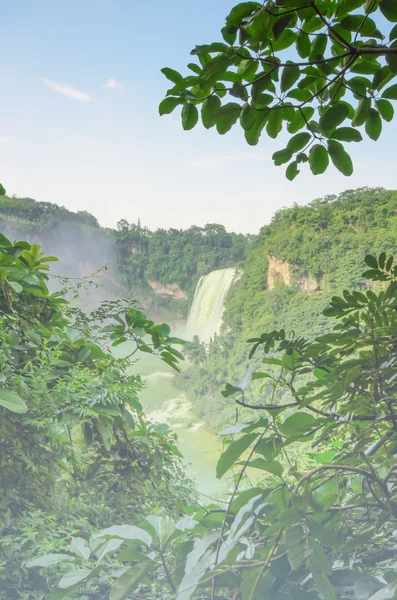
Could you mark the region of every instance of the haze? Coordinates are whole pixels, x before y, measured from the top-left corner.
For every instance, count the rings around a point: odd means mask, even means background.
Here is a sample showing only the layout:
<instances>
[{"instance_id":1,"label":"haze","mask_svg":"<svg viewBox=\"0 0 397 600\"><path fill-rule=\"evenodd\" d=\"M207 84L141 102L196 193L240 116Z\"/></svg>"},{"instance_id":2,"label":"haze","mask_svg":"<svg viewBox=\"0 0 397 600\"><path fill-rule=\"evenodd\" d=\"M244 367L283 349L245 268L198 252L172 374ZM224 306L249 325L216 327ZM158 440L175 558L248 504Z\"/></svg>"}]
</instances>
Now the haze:
<instances>
[{"instance_id":1,"label":"haze","mask_svg":"<svg viewBox=\"0 0 397 600\"><path fill-rule=\"evenodd\" d=\"M119 219L138 220L151 228L184 228L216 221L235 231L256 233L278 208L297 202L304 203L321 196L363 186L395 187L396 179L390 152L396 132L395 122L388 125L379 144L367 140L352 149L356 165L353 177L346 179L332 167L322 177L313 177L309 171L300 175L292 184L285 179L283 169L275 167L270 159L273 152L283 147L282 137L274 142L264 139L255 149L247 146L239 130L222 137L203 128L183 133L177 111L170 117L159 118L157 107L167 89L167 83L160 70L164 65L184 70L194 44L215 41L226 14L234 3L228 0L204 0L198 4L178 0L144 3L128 0L70 0L66 3L43 0L4 0L0 9L3 51L7 57L2 66L2 109L0 117L0 179L8 193L61 204L72 210L86 210L96 215L103 226L114 227Z\"/></svg>"}]
</instances>

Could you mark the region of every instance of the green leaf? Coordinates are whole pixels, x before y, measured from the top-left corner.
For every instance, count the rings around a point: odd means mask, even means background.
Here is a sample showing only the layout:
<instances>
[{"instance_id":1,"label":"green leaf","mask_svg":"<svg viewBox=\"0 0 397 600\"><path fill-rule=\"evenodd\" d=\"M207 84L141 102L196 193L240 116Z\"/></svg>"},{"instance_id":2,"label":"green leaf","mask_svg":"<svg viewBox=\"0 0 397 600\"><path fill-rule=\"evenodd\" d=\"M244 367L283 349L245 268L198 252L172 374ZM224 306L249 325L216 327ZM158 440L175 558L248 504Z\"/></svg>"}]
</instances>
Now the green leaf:
<instances>
[{"instance_id":1,"label":"green leaf","mask_svg":"<svg viewBox=\"0 0 397 600\"><path fill-rule=\"evenodd\" d=\"M96 552L97 557L98 559L97 564L98 564L111 552L117 551L119 547L123 544L124 540L120 539L110 539L102 545L100 547Z\"/></svg>"},{"instance_id":2,"label":"green leaf","mask_svg":"<svg viewBox=\"0 0 397 600\"><path fill-rule=\"evenodd\" d=\"M184 80L181 74L174 70L170 68L165 68L161 69L161 71L165 76L167 79L176 84L179 84L184 81Z\"/></svg>"},{"instance_id":3,"label":"green leaf","mask_svg":"<svg viewBox=\"0 0 397 600\"><path fill-rule=\"evenodd\" d=\"M386 54L386 61L391 71L395 74L397 74L397 55L395 54Z\"/></svg>"},{"instance_id":4,"label":"green leaf","mask_svg":"<svg viewBox=\"0 0 397 600\"><path fill-rule=\"evenodd\" d=\"M251 128L245 132L245 136L246 140L249 145L254 146L259 142L260 134L261 136L262 131L266 124L269 116L269 111L258 111L255 121Z\"/></svg>"},{"instance_id":5,"label":"green leaf","mask_svg":"<svg viewBox=\"0 0 397 600\"><path fill-rule=\"evenodd\" d=\"M51 566L56 565L62 562L68 562L66 561L73 562L76 558L70 555L53 553L41 556L26 563L27 568L42 567L47 567Z\"/></svg>"},{"instance_id":6,"label":"green leaf","mask_svg":"<svg viewBox=\"0 0 397 600\"><path fill-rule=\"evenodd\" d=\"M302 149L310 142L311 138L311 134L306 132L301 132L303 133L299 133L293 137L289 140L287 145L287 149L295 153L301 150Z\"/></svg>"},{"instance_id":7,"label":"green leaf","mask_svg":"<svg viewBox=\"0 0 397 600\"><path fill-rule=\"evenodd\" d=\"M296 41L296 45L297 51L300 57L302 58L306 58L309 56L311 47L310 39L308 34L302 31L299 34Z\"/></svg>"},{"instance_id":8,"label":"green leaf","mask_svg":"<svg viewBox=\"0 0 397 600\"><path fill-rule=\"evenodd\" d=\"M18 294L22 292L23 291L23 287L18 282L12 281L8 281L9 286Z\"/></svg>"},{"instance_id":9,"label":"green leaf","mask_svg":"<svg viewBox=\"0 0 397 600\"><path fill-rule=\"evenodd\" d=\"M0 196L4 196L6 195L6 191L2 184L0 184Z\"/></svg>"},{"instance_id":10,"label":"green leaf","mask_svg":"<svg viewBox=\"0 0 397 600\"><path fill-rule=\"evenodd\" d=\"M331 138L341 141L350 142L359 142L363 140L361 133L356 129L348 127L337 128L331 135Z\"/></svg>"},{"instance_id":11,"label":"green leaf","mask_svg":"<svg viewBox=\"0 0 397 600\"><path fill-rule=\"evenodd\" d=\"M218 55L209 61L204 67L202 71L201 76L202 81L212 83L214 75L216 80L221 72L226 71L231 64L231 59L223 55Z\"/></svg>"},{"instance_id":12,"label":"green leaf","mask_svg":"<svg viewBox=\"0 0 397 600\"><path fill-rule=\"evenodd\" d=\"M378 111L381 116L385 121L390 122L393 120L394 116L394 109L392 104L387 100L383 99L380 99L376 101L376 107Z\"/></svg>"},{"instance_id":13,"label":"green leaf","mask_svg":"<svg viewBox=\"0 0 397 600\"><path fill-rule=\"evenodd\" d=\"M234 386L231 386L233 385L227 383L225 389L221 393L224 397L228 397L235 394L236 393L241 393L241 390L240 390Z\"/></svg>"},{"instance_id":14,"label":"green leaf","mask_svg":"<svg viewBox=\"0 0 397 600\"><path fill-rule=\"evenodd\" d=\"M284 67L282 73L280 86L281 92L285 92L293 86L300 77L300 71L299 67L295 66L291 66L289 67Z\"/></svg>"},{"instance_id":15,"label":"green leaf","mask_svg":"<svg viewBox=\"0 0 397 600\"><path fill-rule=\"evenodd\" d=\"M146 546L151 547L152 539L148 532L143 529L138 527L125 524L123 525L117 525L104 529L97 533L94 537L95 539L106 538L114 538L137 541L143 542Z\"/></svg>"},{"instance_id":16,"label":"green leaf","mask_svg":"<svg viewBox=\"0 0 397 600\"><path fill-rule=\"evenodd\" d=\"M389 35L389 40L390 42L396 39L397 39L397 25L395 25L392 29Z\"/></svg>"},{"instance_id":17,"label":"green leaf","mask_svg":"<svg viewBox=\"0 0 397 600\"><path fill-rule=\"evenodd\" d=\"M279 425L279 429L282 434L291 437L299 436L311 430L317 423L316 419L310 414L302 412L296 412L286 419L283 423Z\"/></svg>"},{"instance_id":18,"label":"green leaf","mask_svg":"<svg viewBox=\"0 0 397 600\"><path fill-rule=\"evenodd\" d=\"M260 4L256 2L242 2L233 7L226 20L226 23L229 28L232 26L237 28L240 24L242 19L247 16L261 8Z\"/></svg>"},{"instance_id":19,"label":"green leaf","mask_svg":"<svg viewBox=\"0 0 397 600\"><path fill-rule=\"evenodd\" d=\"M271 460L280 453L282 446L282 442L281 438L275 437L277 438L265 438L260 441L256 447L255 452L262 455L266 460Z\"/></svg>"},{"instance_id":20,"label":"green leaf","mask_svg":"<svg viewBox=\"0 0 397 600\"><path fill-rule=\"evenodd\" d=\"M90 351L90 357L93 359L104 359L109 358L109 354L107 354L96 344L90 342L85 344L85 347L89 349Z\"/></svg>"},{"instance_id":21,"label":"green leaf","mask_svg":"<svg viewBox=\"0 0 397 600\"><path fill-rule=\"evenodd\" d=\"M221 101L219 97L215 95L212 95L203 102L201 110L201 115L203 126L208 129L214 126L216 122L216 118L217 112L221 106Z\"/></svg>"},{"instance_id":22,"label":"green leaf","mask_svg":"<svg viewBox=\"0 0 397 600\"><path fill-rule=\"evenodd\" d=\"M395 0L381 0L379 7L382 13L388 21L393 22L397 22L397 6Z\"/></svg>"},{"instance_id":23,"label":"green leaf","mask_svg":"<svg viewBox=\"0 0 397 600\"><path fill-rule=\"evenodd\" d=\"M182 126L184 130L190 130L195 127L198 121L198 110L196 106L190 103L188 103L183 106L182 111Z\"/></svg>"},{"instance_id":24,"label":"green leaf","mask_svg":"<svg viewBox=\"0 0 397 600\"><path fill-rule=\"evenodd\" d=\"M167 516L162 516L152 515L147 518L147 520L153 527L157 535L160 544L160 548L162 551L166 548L168 540L172 537L176 530L176 526L174 521L171 517Z\"/></svg>"},{"instance_id":25,"label":"green leaf","mask_svg":"<svg viewBox=\"0 0 397 600\"><path fill-rule=\"evenodd\" d=\"M78 556L84 558L84 560L86 560L90 557L91 553L91 551L87 543L84 539L80 537L75 537L77 538L73 538L70 545L70 549Z\"/></svg>"},{"instance_id":26,"label":"green leaf","mask_svg":"<svg viewBox=\"0 0 397 600\"><path fill-rule=\"evenodd\" d=\"M279 16L273 26L272 31L275 39L277 40L287 27L292 24L296 19L293 13L287 13Z\"/></svg>"},{"instance_id":27,"label":"green leaf","mask_svg":"<svg viewBox=\"0 0 397 600\"><path fill-rule=\"evenodd\" d=\"M294 115L287 128L289 133L293 134L295 133L305 126L307 122L311 119L314 113L314 109L311 107L305 107L296 111Z\"/></svg>"},{"instance_id":28,"label":"green leaf","mask_svg":"<svg viewBox=\"0 0 397 600\"><path fill-rule=\"evenodd\" d=\"M85 580L91 574L91 569L79 569L68 572L64 575L58 583L58 587L62 589L66 589L71 587Z\"/></svg>"},{"instance_id":29,"label":"green leaf","mask_svg":"<svg viewBox=\"0 0 397 600\"><path fill-rule=\"evenodd\" d=\"M238 82L234 82L232 87L230 91L230 95L245 101L248 97L248 92L246 86Z\"/></svg>"},{"instance_id":30,"label":"green leaf","mask_svg":"<svg viewBox=\"0 0 397 600\"><path fill-rule=\"evenodd\" d=\"M378 69L374 76L372 85L373 89L378 90L382 89L394 76L387 64Z\"/></svg>"},{"instance_id":31,"label":"green leaf","mask_svg":"<svg viewBox=\"0 0 397 600\"><path fill-rule=\"evenodd\" d=\"M252 459L248 464L249 467L266 471L271 473L277 476L282 476L284 468L281 464L277 461L272 460L268 461L261 458Z\"/></svg>"},{"instance_id":32,"label":"green leaf","mask_svg":"<svg viewBox=\"0 0 397 600\"><path fill-rule=\"evenodd\" d=\"M324 173L327 168L329 164L329 158L328 153L325 147L320 144L316 144L311 147L309 154L309 162L311 171L314 175L318 175Z\"/></svg>"},{"instance_id":33,"label":"green leaf","mask_svg":"<svg viewBox=\"0 0 397 600\"><path fill-rule=\"evenodd\" d=\"M130 567L115 581L110 593L110 600L125 600L136 588L140 582L153 567L153 561L145 561Z\"/></svg>"},{"instance_id":34,"label":"green leaf","mask_svg":"<svg viewBox=\"0 0 397 600\"><path fill-rule=\"evenodd\" d=\"M159 108L159 112L160 116L161 116L165 114L170 114L176 107L184 102L182 98L179 98L167 97L160 103Z\"/></svg>"},{"instance_id":35,"label":"green leaf","mask_svg":"<svg viewBox=\"0 0 397 600\"><path fill-rule=\"evenodd\" d=\"M269 71L262 72L264 73L259 73L253 84L251 88L251 96L254 102L258 100L263 91L268 89L272 92L272 86L274 89L274 85L271 78Z\"/></svg>"},{"instance_id":36,"label":"green leaf","mask_svg":"<svg viewBox=\"0 0 397 600\"><path fill-rule=\"evenodd\" d=\"M313 578L315 582L317 588L325 600L338 600L338 596L336 595L335 591L326 574L322 572L314 571L313 572Z\"/></svg>"},{"instance_id":37,"label":"green leaf","mask_svg":"<svg viewBox=\"0 0 397 600\"><path fill-rule=\"evenodd\" d=\"M281 131L282 127L283 117L281 109L271 109L267 122L266 129L267 133L271 138L275 139Z\"/></svg>"},{"instance_id":38,"label":"green leaf","mask_svg":"<svg viewBox=\"0 0 397 600\"><path fill-rule=\"evenodd\" d=\"M342 174L346 176L350 176L353 172L353 165L352 161L350 157L346 152L343 147L340 143L334 140L328 140L328 151L332 161L334 165Z\"/></svg>"},{"instance_id":39,"label":"green leaf","mask_svg":"<svg viewBox=\"0 0 397 600\"><path fill-rule=\"evenodd\" d=\"M278 151L273 154L272 158L276 166L279 166L285 163L290 161L292 157L292 151L286 148L282 150Z\"/></svg>"},{"instance_id":40,"label":"green leaf","mask_svg":"<svg viewBox=\"0 0 397 600\"><path fill-rule=\"evenodd\" d=\"M224 105L218 110L216 120L216 125L218 133L223 135L229 131L239 118L242 110L242 106L237 103L231 102Z\"/></svg>"},{"instance_id":41,"label":"green leaf","mask_svg":"<svg viewBox=\"0 0 397 600\"><path fill-rule=\"evenodd\" d=\"M256 120L257 115L257 111L250 106L249 104L245 104L241 113L240 118L240 123L242 127L245 131L247 131L252 128Z\"/></svg>"},{"instance_id":42,"label":"green leaf","mask_svg":"<svg viewBox=\"0 0 397 600\"><path fill-rule=\"evenodd\" d=\"M365 122L367 117L368 111L371 105L371 100L366 98L365 99L361 99L355 112L352 121L352 125L355 127L363 125Z\"/></svg>"},{"instance_id":43,"label":"green leaf","mask_svg":"<svg viewBox=\"0 0 397 600\"><path fill-rule=\"evenodd\" d=\"M299 364L300 357L299 353L295 350L291 351L293 352L287 351L282 357L282 363L283 367L290 371L292 371L296 369L296 368Z\"/></svg>"},{"instance_id":44,"label":"green leaf","mask_svg":"<svg viewBox=\"0 0 397 600\"><path fill-rule=\"evenodd\" d=\"M297 161L292 161L288 166L286 170L286 176L289 181L293 181L295 178L299 173L298 165Z\"/></svg>"},{"instance_id":45,"label":"green leaf","mask_svg":"<svg viewBox=\"0 0 397 600\"><path fill-rule=\"evenodd\" d=\"M331 107L324 113L320 119L320 125L321 129L325 132L329 132L333 130L344 121L347 117L349 113L349 107L345 104L338 104Z\"/></svg>"},{"instance_id":46,"label":"green leaf","mask_svg":"<svg viewBox=\"0 0 397 600\"><path fill-rule=\"evenodd\" d=\"M27 412L27 407L24 401L20 397L17 393L12 390L5 388L0 388L0 406L4 407L10 411L19 414L23 414Z\"/></svg>"},{"instance_id":47,"label":"green leaf","mask_svg":"<svg viewBox=\"0 0 397 600\"><path fill-rule=\"evenodd\" d=\"M310 54L310 60L317 60L323 57L327 46L328 39L328 35L324 34L319 34L315 36L311 45Z\"/></svg>"},{"instance_id":48,"label":"green leaf","mask_svg":"<svg viewBox=\"0 0 397 600\"><path fill-rule=\"evenodd\" d=\"M273 44L273 48L274 52L279 52L293 45L297 37L297 33L296 33L290 29L285 29L283 32Z\"/></svg>"},{"instance_id":49,"label":"green leaf","mask_svg":"<svg viewBox=\"0 0 397 600\"><path fill-rule=\"evenodd\" d=\"M373 35L376 31L376 25L374 21L365 15L350 15L341 20L340 24L342 28L346 30L355 32L359 31L361 35L368 36Z\"/></svg>"},{"instance_id":50,"label":"green leaf","mask_svg":"<svg viewBox=\"0 0 397 600\"><path fill-rule=\"evenodd\" d=\"M372 140L376 141L379 137L382 131L382 121L380 116L377 110L371 107L368 112L367 119L365 125L365 129L367 134Z\"/></svg>"},{"instance_id":51,"label":"green leaf","mask_svg":"<svg viewBox=\"0 0 397 600\"><path fill-rule=\"evenodd\" d=\"M219 480L231 467L259 435L258 433L252 433L244 436L235 442L232 442L223 453L220 458L217 464L216 471L216 476Z\"/></svg>"},{"instance_id":52,"label":"green leaf","mask_svg":"<svg viewBox=\"0 0 397 600\"><path fill-rule=\"evenodd\" d=\"M397 84L394 84L385 90L382 95L382 98L388 99L397 100Z\"/></svg>"},{"instance_id":53,"label":"green leaf","mask_svg":"<svg viewBox=\"0 0 397 600\"><path fill-rule=\"evenodd\" d=\"M377 270L379 267L378 262L375 256L370 255L366 255L364 261L365 259L365 262L370 268L375 269Z\"/></svg>"}]
</instances>

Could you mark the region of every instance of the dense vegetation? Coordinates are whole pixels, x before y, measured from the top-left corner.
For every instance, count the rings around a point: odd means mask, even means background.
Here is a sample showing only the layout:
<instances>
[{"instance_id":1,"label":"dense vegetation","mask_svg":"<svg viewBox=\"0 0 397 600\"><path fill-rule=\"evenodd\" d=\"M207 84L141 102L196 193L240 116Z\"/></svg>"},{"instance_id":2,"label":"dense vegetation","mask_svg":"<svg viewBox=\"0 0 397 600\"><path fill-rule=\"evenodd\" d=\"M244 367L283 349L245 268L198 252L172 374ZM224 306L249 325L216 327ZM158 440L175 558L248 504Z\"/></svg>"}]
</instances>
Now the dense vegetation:
<instances>
[{"instance_id":1,"label":"dense vegetation","mask_svg":"<svg viewBox=\"0 0 397 600\"><path fill-rule=\"evenodd\" d=\"M289 135L287 146L273 154L275 165L287 164L286 177L292 181L306 162L315 176L324 173L331 162L346 177L353 173L353 163L344 143L361 142L363 138L359 128L363 128L371 141L380 138L384 122L393 122L394 108L390 100L397 100L397 25L397 5L395 0L266 0L262 2L242 2L232 8L221 31L222 41L196 46L191 53L199 62L189 62L190 74L185 77L173 69L167 67L161 70L172 84L159 108L160 115L168 114L180 106L182 125L186 131L195 127L199 119L199 106L203 126L208 129L214 127L223 136L239 121L249 145L257 145L263 131L271 138L277 138L284 127Z\"/></svg>"},{"instance_id":2,"label":"dense vegetation","mask_svg":"<svg viewBox=\"0 0 397 600\"><path fill-rule=\"evenodd\" d=\"M51 203L37 202L28 198L11 198L3 197L0 201L0 225L3 232L11 239L28 239L32 242L41 244L47 251L56 254L60 260L57 272L70 276L89 276L107 265L108 271L102 277L104 285L121 294L133 295L140 300L151 314L173 316L177 314L186 316L198 279L212 270L236 265L245 258L247 243L251 238L242 234L228 233L222 225L209 224L202 228L194 226L186 230L175 229L150 231L147 227L121 220L116 230L101 228L95 217L83 210L75 213ZM153 281L162 284L176 284L182 289L181 298L166 295L160 296L153 293L148 281Z\"/></svg>"},{"instance_id":3,"label":"dense vegetation","mask_svg":"<svg viewBox=\"0 0 397 600\"><path fill-rule=\"evenodd\" d=\"M217 269L234 266L245 258L245 253L248 236L227 232L224 226L217 224L208 224L203 228L193 226L186 230L172 229L168 230L160 229L154 232L140 226L121 221L118 225L118 234L117 241L118 245L119 267L126 281L133 287L135 281L145 282L151 280L162 282L175 282L184 290L192 294L199 277Z\"/></svg>"},{"instance_id":4,"label":"dense vegetation","mask_svg":"<svg viewBox=\"0 0 397 600\"><path fill-rule=\"evenodd\" d=\"M49 263L56 261L54 257L43 255L39 246L22 241L13 244L0 234L0 536L0 598L7 600L47 598L53 576L27 569L26 561L46 551L54 555L68 547L72 537L87 536L96 528L126 521L133 523L153 511L163 511L176 515L181 512L183 500L189 497L190 484L184 479L180 465L180 453L167 426L149 423L137 397L142 385L140 377L129 374L130 359L138 350L153 353L174 367L181 356L173 346L179 340L169 337L168 325L156 325L137 309L133 301L108 301L89 316L70 306L62 293L49 293ZM129 341L129 359L114 359L108 347ZM91 598L101 593L104 581L90 587Z\"/></svg>"},{"instance_id":5,"label":"dense vegetation","mask_svg":"<svg viewBox=\"0 0 397 600\"><path fill-rule=\"evenodd\" d=\"M206 347L196 340L185 349L193 365L179 377L202 398L197 406L213 423L239 420L221 432L226 444L217 466L217 478L228 477L233 490L227 499L205 507L197 503L181 469L176 441L166 425L148 423L139 402L140 378L129 374L129 361L140 351L153 353L176 369L181 358L167 325L155 325L130 301L107 301L89 316L69 304L63 294L48 292L49 264L56 259L43 256L38 245L0 238L1 375L0 402L1 547L0 596L6 600L63 598L123 600L127 598L168 599L212 598L251 600L340 600L381 600L394 596L397 582L394 571L396 417L394 413L397 321L397 266L384 254L366 257L367 271L363 276L363 256L380 248L395 249L397 192L363 189L279 211L250 246L241 277L229 295L222 334ZM128 359L114 359L107 348L128 342ZM274 257L280 260L284 275L270 274ZM304 287L310 276L319 289ZM246 337L253 346L247 363Z\"/></svg>"},{"instance_id":6,"label":"dense vegetation","mask_svg":"<svg viewBox=\"0 0 397 600\"><path fill-rule=\"evenodd\" d=\"M227 300L222 333L206 349L195 344L186 349L194 364L179 377L179 385L194 395L196 409L215 427L223 427L234 416L234 407L220 395L220 388L224 381L238 381L247 366L246 340L256 335L258 331L268 331L283 327L297 335L314 337L323 333L328 326L322 312L334 294L341 294L344 290L364 289L367 285L362 277L363 257L369 253L380 253L382 249L391 254L397 252L397 192L380 189L349 190L337 197L331 196L316 200L305 206L295 205L277 212L269 225L265 226L249 248L241 279L234 285ZM291 279L289 286L280 278L275 280L273 290L268 288L269 256L288 262ZM320 289L307 292L303 291L303 284L310 278Z\"/></svg>"},{"instance_id":7,"label":"dense vegetation","mask_svg":"<svg viewBox=\"0 0 397 600\"><path fill-rule=\"evenodd\" d=\"M109 599L150 598L162 571L165 582L154 598L167 597L187 600L194 598L257 600L342 600L382 600L394 597L397 587L395 568L396 488L396 414L397 265L383 253L378 258L367 256L366 278L388 284L379 292L344 292L342 297L334 296L323 316L335 320L329 333L312 340L290 335L283 329L265 333L251 340L253 346L250 354L261 353L261 369L254 373L249 368L239 386L227 384L223 396L256 412L258 419L238 423L222 431L227 445L217 464L217 477L221 478L231 471L235 472L234 489L226 503L195 509L186 506L187 516L176 523L171 517L148 517L135 528L126 524L100 530L89 541L75 537L66 553L38 557L27 566L39 570L56 563L63 574L54 597L85 598L84 589L118 576L111 588ZM246 390L267 381L273 392L264 403L247 404ZM256 484L243 491L238 490L250 469L264 473ZM293 447L306 448L305 460L294 460ZM275 402L279 387L285 392L283 402ZM101 559L99 548L105 548L105 558Z\"/></svg>"},{"instance_id":8,"label":"dense vegetation","mask_svg":"<svg viewBox=\"0 0 397 600\"><path fill-rule=\"evenodd\" d=\"M32 235L77 230L82 238L89 232L98 243L103 233L93 217L29 200L3 199L4 226L17 232L18 224L30 222L29 241L12 242L0 233L0 598L7 600L127 600L383 600L397 597L396 560L397 476L397 266L395 262L397 192L363 189L279 212L249 248L242 275L229 296L222 334L205 347L197 337L185 350L192 364L179 380L201 399L197 406L213 423L235 420L220 433L225 443L216 468L217 478L229 477L231 493L207 507L197 503L182 470L175 437L165 425L150 423L139 404L140 378L129 373L130 361L141 352L155 355L177 371L182 356L167 324L155 325L132 301L108 300L89 315L70 305L63 292L50 293L49 264L57 259L43 255ZM201 65L189 64L194 76L186 78L169 68L162 71L175 84L159 108L164 115L182 103L182 125L189 130L198 122L197 104L202 104L203 124L225 134L239 118L249 144L256 144L264 127L270 137L278 137L284 122L293 138L273 157L277 165L289 162L287 177L292 180L306 161L314 174L323 173L330 161L347 176L353 165L341 142L361 141L360 125L374 141L381 133L383 121L392 121L397 85L387 86L397 73L397 25L396 0L267 0L263 3L243 2L232 9L222 33L225 43L195 48ZM220 225L153 233L122 221L117 232L104 232L129 289L143 289L151 277L178 284L191 293L200 274L243 260L246 239L226 233ZM109 348L127 343L127 358L115 359ZM303 60L282 56L277 53L293 47ZM246 104L220 102L228 92ZM247 360L243 341L248 336L251 349ZM222 387L223 402L213 394ZM340 127L348 119L353 127Z\"/></svg>"}]
</instances>

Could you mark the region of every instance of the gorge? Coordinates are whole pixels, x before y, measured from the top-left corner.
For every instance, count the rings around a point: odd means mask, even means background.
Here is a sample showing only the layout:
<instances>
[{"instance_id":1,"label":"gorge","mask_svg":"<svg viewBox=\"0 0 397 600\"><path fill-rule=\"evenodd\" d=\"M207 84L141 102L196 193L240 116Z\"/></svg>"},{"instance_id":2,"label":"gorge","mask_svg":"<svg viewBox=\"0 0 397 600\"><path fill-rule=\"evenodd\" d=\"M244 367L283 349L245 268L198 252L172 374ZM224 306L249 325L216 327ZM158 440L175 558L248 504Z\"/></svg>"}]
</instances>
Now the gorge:
<instances>
[{"instance_id":1,"label":"gorge","mask_svg":"<svg viewBox=\"0 0 397 600\"><path fill-rule=\"evenodd\" d=\"M288 385L298 376L302 395L322 384L323 361L335 361L335 353L322 354L331 339L349 358L351 336L360 335L365 346L371 338L355 326L348 313L371 310L383 289L380 278L393 277L386 256L397 252L397 192L380 189L362 189L281 210L256 236L233 237L217 225L180 232L151 232L130 224L115 231L104 231L84 215L84 220L53 205L44 207L16 198L0 202L4 231L14 239L29 238L33 245L0 237L3 284L0 300L4 316L0 350L8 387L0 389L2 457L2 503L5 520L0 556L7 569L0 582L9 590L17 576L26 591L48 589L44 562L69 552L70 535L79 548L99 529L120 533L120 527L140 526L149 514L145 532L180 518L192 528L199 521L198 541L215 534L224 521L224 507L230 497L233 523L248 509L247 524L255 517L250 508L270 490L273 504L282 485L290 494L289 482L301 481L305 469L317 476L332 466L333 457L360 428L345 429L347 415L365 412L365 439L376 437L371 425L377 409L356 400L350 377L361 378L362 367L350 369L349 361L341 363L343 385L347 386L341 402L330 376L331 403L342 402L340 422L330 413L327 395L310 415L306 405L299 406ZM315 488L315 500L333 511L337 496ZM273 356L273 347L249 354L251 343L266 344L266 340L277 342L282 359ZM238 404L243 377L249 365L256 376L244 393L244 405ZM48 267L36 243L42 243L44 252L62 255L55 269ZM109 260L99 288L91 274L105 257ZM87 569L83 552L83 567L70 577L97 577L96 567ZM321 426L326 435L319 452L309 442ZM370 386L377 371L366 353L364 367ZM266 527L278 526L286 511L283 495L280 516L269 516ZM14 213L27 207L41 216L31 221ZM394 364L385 361L390 390L394 394ZM178 373L169 367L181 353L186 357ZM328 331L341 314L338 332L315 339ZM240 472L242 478L238 495L229 495ZM388 323L395 324L395 309L387 304ZM63 295L64 276L69 276L69 302ZM108 593L108 575L96 585ZM234 525L221 552L228 552ZM33 570L20 567L22 553ZM130 562L130 547L118 555ZM44 282L61 292L51 295ZM14 541L28 537L23 549ZM112 572L123 578L119 563ZM293 507L292 528L299 517ZM392 350L390 345L383 351L386 359ZM51 581L61 578L55 568ZM312 382L305 374L314 368ZM179 346L179 336L190 340ZM332 443L328 443L327 432L332 430ZM327 490L329 474L322 477ZM306 580L299 585L305 593ZM126 302L116 300L126 294Z\"/></svg>"}]
</instances>

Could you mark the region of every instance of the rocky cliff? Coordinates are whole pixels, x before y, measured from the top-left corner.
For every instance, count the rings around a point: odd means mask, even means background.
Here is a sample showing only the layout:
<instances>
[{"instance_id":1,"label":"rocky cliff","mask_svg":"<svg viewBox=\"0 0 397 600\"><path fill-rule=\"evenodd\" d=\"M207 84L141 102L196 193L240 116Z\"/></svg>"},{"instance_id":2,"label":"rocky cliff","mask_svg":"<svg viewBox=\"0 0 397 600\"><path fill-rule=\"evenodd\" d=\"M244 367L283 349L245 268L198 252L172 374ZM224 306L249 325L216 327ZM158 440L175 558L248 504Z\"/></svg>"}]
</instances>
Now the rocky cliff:
<instances>
[{"instance_id":1,"label":"rocky cliff","mask_svg":"<svg viewBox=\"0 0 397 600\"><path fill-rule=\"evenodd\" d=\"M286 286L290 287L294 282L301 293L311 293L323 290L324 286L323 278L316 278L309 274L300 275L300 276L295 275L293 267L286 261L269 255L268 260L267 286L269 290L274 289L277 281L282 281Z\"/></svg>"}]
</instances>

